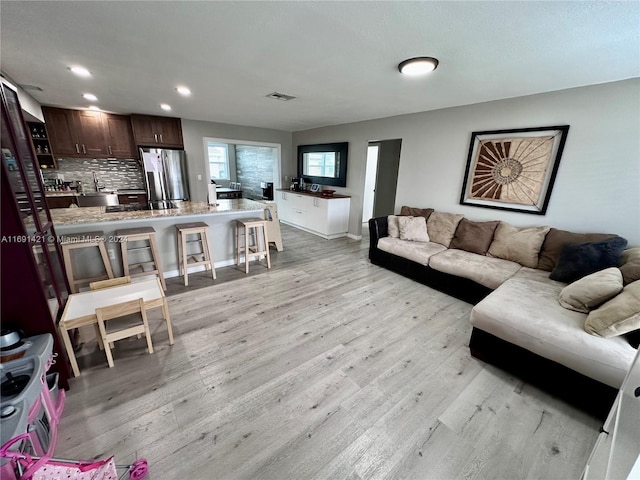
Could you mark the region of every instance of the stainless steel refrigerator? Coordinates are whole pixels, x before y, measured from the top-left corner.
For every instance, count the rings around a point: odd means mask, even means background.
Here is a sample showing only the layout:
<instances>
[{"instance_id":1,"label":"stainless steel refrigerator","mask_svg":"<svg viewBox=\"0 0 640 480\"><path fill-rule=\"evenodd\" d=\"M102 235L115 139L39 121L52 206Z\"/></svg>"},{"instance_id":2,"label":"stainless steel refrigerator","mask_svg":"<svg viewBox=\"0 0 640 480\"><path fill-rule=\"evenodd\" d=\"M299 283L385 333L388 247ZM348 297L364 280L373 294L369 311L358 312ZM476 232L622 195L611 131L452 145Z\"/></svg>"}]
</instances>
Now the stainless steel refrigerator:
<instances>
[{"instance_id":1,"label":"stainless steel refrigerator","mask_svg":"<svg viewBox=\"0 0 640 480\"><path fill-rule=\"evenodd\" d=\"M143 147L140 151L140 156L143 162L144 174L149 204L153 208L161 209L166 208L175 208L173 201L190 200L185 152L181 150L164 149Z\"/></svg>"}]
</instances>

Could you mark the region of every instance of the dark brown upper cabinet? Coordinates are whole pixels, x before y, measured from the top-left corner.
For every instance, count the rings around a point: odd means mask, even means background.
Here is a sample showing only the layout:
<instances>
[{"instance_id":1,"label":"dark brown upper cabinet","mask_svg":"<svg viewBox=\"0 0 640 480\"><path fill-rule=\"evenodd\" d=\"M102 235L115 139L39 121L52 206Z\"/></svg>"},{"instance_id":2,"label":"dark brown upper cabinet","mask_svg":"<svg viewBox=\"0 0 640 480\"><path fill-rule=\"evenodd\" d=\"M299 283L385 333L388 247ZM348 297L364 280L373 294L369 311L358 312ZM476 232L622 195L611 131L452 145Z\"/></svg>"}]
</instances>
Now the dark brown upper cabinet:
<instances>
[{"instance_id":1,"label":"dark brown upper cabinet","mask_svg":"<svg viewBox=\"0 0 640 480\"><path fill-rule=\"evenodd\" d=\"M109 156L117 158L138 158L138 153L134 141L130 117L125 115L103 114L105 131L107 136L107 145Z\"/></svg>"},{"instance_id":2,"label":"dark brown upper cabinet","mask_svg":"<svg viewBox=\"0 0 640 480\"><path fill-rule=\"evenodd\" d=\"M53 153L56 157L83 158L137 158L137 151L135 147L129 116L115 115L85 110L75 110L47 107L42 107Z\"/></svg>"},{"instance_id":3,"label":"dark brown upper cabinet","mask_svg":"<svg viewBox=\"0 0 640 480\"><path fill-rule=\"evenodd\" d=\"M183 139L182 135L181 122L179 118L144 115L137 115L135 114L131 116L134 137L136 145L142 146L178 148L183 148Z\"/></svg>"},{"instance_id":4,"label":"dark brown upper cabinet","mask_svg":"<svg viewBox=\"0 0 640 480\"><path fill-rule=\"evenodd\" d=\"M80 153L82 155L94 158L103 158L109 156L108 151L102 113L88 110L82 111L73 111L76 119L76 130Z\"/></svg>"},{"instance_id":5,"label":"dark brown upper cabinet","mask_svg":"<svg viewBox=\"0 0 640 480\"><path fill-rule=\"evenodd\" d=\"M53 154L58 157L74 157L79 156L80 152L79 144L78 144L73 110L47 107L42 108L48 133L50 138L50 143Z\"/></svg>"}]
</instances>

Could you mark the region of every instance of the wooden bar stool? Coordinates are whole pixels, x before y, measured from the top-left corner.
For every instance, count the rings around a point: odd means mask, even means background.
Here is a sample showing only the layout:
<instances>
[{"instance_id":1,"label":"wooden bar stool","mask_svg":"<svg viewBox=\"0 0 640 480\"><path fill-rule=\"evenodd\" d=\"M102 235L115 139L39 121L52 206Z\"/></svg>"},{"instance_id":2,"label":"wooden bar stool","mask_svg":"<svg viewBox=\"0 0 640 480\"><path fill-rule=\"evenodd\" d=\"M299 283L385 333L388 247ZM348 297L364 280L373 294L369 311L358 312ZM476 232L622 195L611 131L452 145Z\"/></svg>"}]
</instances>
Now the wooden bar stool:
<instances>
[{"instance_id":1,"label":"wooden bar stool","mask_svg":"<svg viewBox=\"0 0 640 480\"><path fill-rule=\"evenodd\" d=\"M216 275L213 257L213 250L208 235L209 226L203 222L191 222L193 223L176 224L177 236L179 274L184 275L184 285L188 287L188 268L196 266L204 265L206 269L211 269L213 279L216 280ZM198 242L200 245L200 251L195 253L189 253L188 248L188 244ZM198 235L197 239L191 240L186 239L188 235ZM189 263L190 258L194 258L194 262Z\"/></svg>"},{"instance_id":2,"label":"wooden bar stool","mask_svg":"<svg viewBox=\"0 0 640 480\"><path fill-rule=\"evenodd\" d=\"M65 234L60 244L62 251L65 269L71 293L78 293L80 284L87 284L99 280L115 278L114 276L105 245L105 239L104 232L100 231L71 234ZM79 277L78 274L72 251L93 247L99 250L101 260L105 270L105 274L89 277Z\"/></svg>"},{"instance_id":3,"label":"wooden bar stool","mask_svg":"<svg viewBox=\"0 0 640 480\"><path fill-rule=\"evenodd\" d=\"M251 258L256 258L259 260L261 256L266 256L267 268L271 267L270 261L269 244L267 229L267 221L259 218L236 219L236 252L237 260L236 264L240 266L240 258L244 254L245 262L245 273L249 273L249 262ZM251 237L253 237L253 246L251 243ZM244 242L241 240L244 236Z\"/></svg>"},{"instance_id":4,"label":"wooden bar stool","mask_svg":"<svg viewBox=\"0 0 640 480\"><path fill-rule=\"evenodd\" d=\"M160 261L156 239L156 230L152 227L141 227L137 228L122 229L115 232L120 242L121 247L124 276L136 277L156 274L159 278L163 289L166 290L166 286ZM151 255L150 260L129 264L129 258L130 253L140 254L142 250L149 250ZM142 242L147 241L148 245L137 247L129 248L129 242ZM130 272L137 269L141 271L132 273ZM145 270L145 267L150 267L150 270Z\"/></svg>"}]
</instances>

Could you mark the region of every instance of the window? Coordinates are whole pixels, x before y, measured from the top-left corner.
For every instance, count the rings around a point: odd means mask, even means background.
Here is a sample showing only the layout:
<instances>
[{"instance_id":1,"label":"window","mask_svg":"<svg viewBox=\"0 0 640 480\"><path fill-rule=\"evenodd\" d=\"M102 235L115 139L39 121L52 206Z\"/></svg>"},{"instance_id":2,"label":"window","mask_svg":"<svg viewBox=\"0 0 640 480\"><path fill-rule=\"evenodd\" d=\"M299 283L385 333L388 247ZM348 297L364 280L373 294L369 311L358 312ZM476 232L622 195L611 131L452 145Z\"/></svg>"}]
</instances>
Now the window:
<instances>
[{"instance_id":1,"label":"window","mask_svg":"<svg viewBox=\"0 0 640 480\"><path fill-rule=\"evenodd\" d=\"M336 177L336 152L311 152L309 153L303 153L304 163L305 161L303 175L327 177L333 178Z\"/></svg>"},{"instance_id":2,"label":"window","mask_svg":"<svg viewBox=\"0 0 640 480\"><path fill-rule=\"evenodd\" d=\"M213 180L230 180L229 157L227 144L208 142L207 147L208 158L210 174L210 178Z\"/></svg>"}]
</instances>

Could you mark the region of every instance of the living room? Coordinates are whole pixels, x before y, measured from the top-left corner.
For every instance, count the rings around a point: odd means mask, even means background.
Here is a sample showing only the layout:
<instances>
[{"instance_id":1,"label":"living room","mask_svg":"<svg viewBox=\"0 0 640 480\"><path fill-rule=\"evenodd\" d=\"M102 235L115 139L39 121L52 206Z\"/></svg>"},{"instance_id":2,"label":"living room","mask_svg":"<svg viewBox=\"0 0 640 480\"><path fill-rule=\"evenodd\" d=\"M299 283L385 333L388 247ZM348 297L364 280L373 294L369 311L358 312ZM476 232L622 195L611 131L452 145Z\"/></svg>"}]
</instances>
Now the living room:
<instances>
[{"instance_id":1,"label":"living room","mask_svg":"<svg viewBox=\"0 0 640 480\"><path fill-rule=\"evenodd\" d=\"M85 109L79 93L100 86L101 107L110 112L158 114L154 75L168 92L178 83L188 83L194 93L192 99L175 99L171 115L180 116L193 200L206 201L209 176L203 150L203 137L281 145L280 174L276 187L288 189L290 178L298 176L297 146L349 142L346 187L335 187L338 194L351 196L347 237L327 240L282 224L284 251L272 253L272 269L252 265L248 276L233 266L221 268L215 281L205 272L196 273L189 289L182 286L180 277L167 278L167 290L176 343L170 346L160 317L150 315L155 352L148 356L142 340L125 341L115 352L115 367L110 370L91 332L78 358L83 374L71 380L56 453L67 458L105 458L114 454L120 464L147 457L152 478L547 478L579 478L587 463L603 421L500 369L477 360L468 353L470 304L371 264L367 259L368 229L362 218L367 149L371 141L402 140L393 215L404 205L458 214L475 221L501 220L517 227L548 226L578 232L613 233L625 238L630 246L640 246L640 59L637 3L603 2L407 2L262 2L205 2L190 9L175 2L100 2L103 6L82 2L2 2L2 72L21 86L41 86L43 91L23 90L36 104ZM544 216L460 204L472 132L544 127L570 125ZM404 78L398 71L398 62L418 54L438 57L439 65L428 77ZM187 54L161 34L172 28L172 21L211 40ZM71 62L86 63L97 79L81 85L66 69ZM167 48L162 61L148 63L152 46ZM273 90L299 97L285 102L264 98ZM258 33L244 42L223 42L253 29ZM118 47L138 52L131 56L118 63ZM80 38L105 57L83 50ZM300 50L291 50L292 38L300 40ZM96 28L98 19L112 28ZM230 22L245 17L246 25Z\"/></svg>"}]
</instances>

